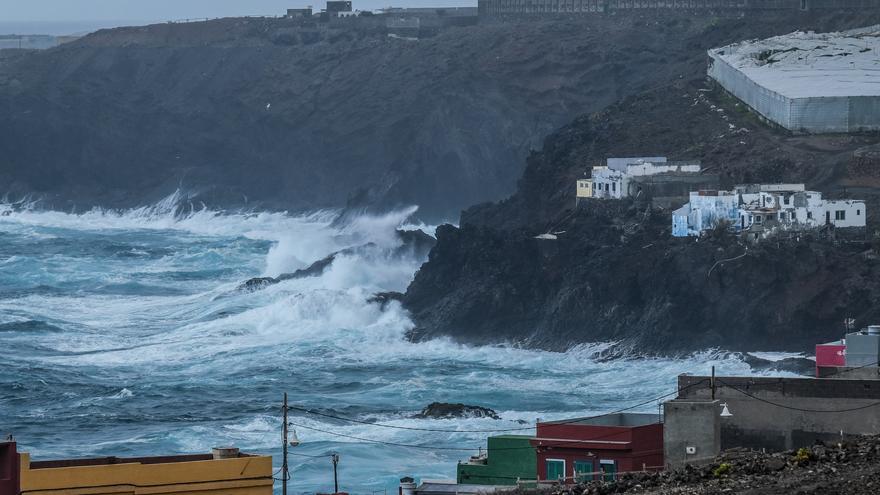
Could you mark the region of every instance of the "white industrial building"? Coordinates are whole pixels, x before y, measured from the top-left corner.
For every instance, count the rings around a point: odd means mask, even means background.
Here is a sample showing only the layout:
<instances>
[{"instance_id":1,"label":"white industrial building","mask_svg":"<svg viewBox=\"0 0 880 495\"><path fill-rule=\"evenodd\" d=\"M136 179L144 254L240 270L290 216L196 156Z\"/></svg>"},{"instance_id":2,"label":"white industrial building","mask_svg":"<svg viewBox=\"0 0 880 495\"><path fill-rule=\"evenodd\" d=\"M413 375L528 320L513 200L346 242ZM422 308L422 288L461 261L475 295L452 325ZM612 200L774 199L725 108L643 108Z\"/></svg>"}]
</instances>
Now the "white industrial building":
<instances>
[{"instance_id":1,"label":"white industrial building","mask_svg":"<svg viewBox=\"0 0 880 495\"><path fill-rule=\"evenodd\" d=\"M787 129L798 132L819 133L838 133L880 129L880 25L851 31L828 33L798 32L761 40L746 41L709 50L710 61L708 75L759 114Z\"/></svg>"},{"instance_id":2,"label":"white industrial building","mask_svg":"<svg viewBox=\"0 0 880 495\"><path fill-rule=\"evenodd\" d=\"M755 239L768 236L780 230L797 230L814 229L826 225L838 228L864 228L866 224L866 212L864 200L824 200L820 192L805 190L804 184L754 184L737 186L733 191L700 191L690 193L690 202L673 212L672 219L673 235L678 237L695 236L722 223Z\"/></svg>"}]
</instances>

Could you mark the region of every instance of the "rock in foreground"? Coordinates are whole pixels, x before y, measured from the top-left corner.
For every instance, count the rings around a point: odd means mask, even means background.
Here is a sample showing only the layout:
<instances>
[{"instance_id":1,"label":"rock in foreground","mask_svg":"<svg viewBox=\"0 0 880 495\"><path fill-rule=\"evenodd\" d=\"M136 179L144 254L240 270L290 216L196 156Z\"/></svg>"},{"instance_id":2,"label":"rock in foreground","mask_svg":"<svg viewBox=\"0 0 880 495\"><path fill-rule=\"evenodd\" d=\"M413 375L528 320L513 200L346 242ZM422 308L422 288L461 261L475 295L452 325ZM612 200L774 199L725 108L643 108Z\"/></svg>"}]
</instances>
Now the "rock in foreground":
<instances>
[{"instance_id":1,"label":"rock in foreground","mask_svg":"<svg viewBox=\"0 0 880 495\"><path fill-rule=\"evenodd\" d=\"M832 445L817 444L810 448L773 454L737 449L724 452L714 463L701 467L687 467L670 472L628 474L613 482L593 482L565 487L558 487L542 491L521 491L517 493L532 493L592 495L620 493L668 495L672 494L705 494L728 493L760 495L775 494L826 494L859 495L877 494L880 489L880 437L874 436Z\"/></svg>"}]
</instances>

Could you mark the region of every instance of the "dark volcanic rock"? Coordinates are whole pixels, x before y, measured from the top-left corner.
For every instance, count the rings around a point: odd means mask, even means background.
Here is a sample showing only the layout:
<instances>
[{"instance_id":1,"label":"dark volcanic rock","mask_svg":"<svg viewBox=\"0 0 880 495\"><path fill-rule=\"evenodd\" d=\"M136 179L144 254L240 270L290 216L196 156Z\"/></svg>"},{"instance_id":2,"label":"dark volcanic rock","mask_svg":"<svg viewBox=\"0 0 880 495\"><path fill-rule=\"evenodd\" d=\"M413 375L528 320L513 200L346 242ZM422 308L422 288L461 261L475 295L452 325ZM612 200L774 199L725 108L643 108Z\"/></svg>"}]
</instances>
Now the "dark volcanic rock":
<instances>
[{"instance_id":1,"label":"dark volcanic rock","mask_svg":"<svg viewBox=\"0 0 880 495\"><path fill-rule=\"evenodd\" d=\"M313 263L306 268L297 270L292 273L285 273L275 277L260 277L249 279L240 285L238 289L248 291L259 290L271 285L288 280L319 276L333 263L338 256L358 253L370 249L376 249L376 244L368 243L363 245L344 249L333 253ZM437 240L419 229L410 231L396 230L395 234L402 243L389 254L393 257L411 256L417 259L424 259ZM399 293L388 292L375 295L381 300L383 307L391 299L400 300L402 296L392 296Z\"/></svg>"},{"instance_id":2,"label":"dark volcanic rock","mask_svg":"<svg viewBox=\"0 0 880 495\"><path fill-rule=\"evenodd\" d=\"M260 290L283 281L316 276L320 276L332 263L338 254L344 253L350 250L343 250L332 254L313 263L306 268L297 270L292 273L286 273L282 274L277 277L259 277L250 279L246 281L239 286L239 290L251 291Z\"/></svg>"},{"instance_id":3,"label":"dark volcanic rock","mask_svg":"<svg viewBox=\"0 0 880 495\"><path fill-rule=\"evenodd\" d=\"M754 371L776 371L796 373L805 376L815 376L816 366L816 362L812 360L804 358L785 358L780 360L774 361L763 359L747 353L743 355L743 359Z\"/></svg>"},{"instance_id":4,"label":"dark volcanic rock","mask_svg":"<svg viewBox=\"0 0 880 495\"><path fill-rule=\"evenodd\" d=\"M609 156L667 155L674 159L699 159L720 174L724 188L743 182L802 182L832 197L853 197L867 200L869 238L880 225L880 197L875 169L858 160L856 151L878 145L878 134L842 136L793 136L763 124L728 97L696 77L628 99L600 113L583 117L547 138L543 151L532 154L515 196L501 202L473 207L462 213L461 228L446 225L437 230L437 244L407 290L404 305L417 323L411 337L417 340L443 335L472 343L511 342L561 351L583 342L618 342L619 352L677 354L714 347L739 351L775 350L812 351L814 344L839 338L843 319L852 316L862 325L880 320L880 260L877 246L864 240L845 242L813 234L780 238L753 245L720 231L698 239L671 238L671 213L626 201L589 200L574 209L574 179ZM536 235L557 232L557 240L536 239Z\"/></svg>"},{"instance_id":5,"label":"dark volcanic rock","mask_svg":"<svg viewBox=\"0 0 880 495\"><path fill-rule=\"evenodd\" d=\"M615 481L597 481L538 489L515 489L512 495L603 495L619 493L665 495L703 495L725 493L753 495L786 494L876 495L879 487L880 461L880 438L872 436L827 446L820 444L794 451L767 453L738 449L726 450L711 463L700 466L689 465L672 471L621 474Z\"/></svg>"},{"instance_id":6,"label":"dark volcanic rock","mask_svg":"<svg viewBox=\"0 0 880 495\"><path fill-rule=\"evenodd\" d=\"M379 303L383 310L392 301L402 302L404 295L403 293L390 291L388 292L380 292L375 294L366 301L369 303Z\"/></svg>"},{"instance_id":7,"label":"dark volcanic rock","mask_svg":"<svg viewBox=\"0 0 880 495\"><path fill-rule=\"evenodd\" d=\"M497 413L491 409L479 406L474 406L457 403L444 403L434 402L426 407L418 414L413 417L418 418L446 419L455 418L483 418L500 419Z\"/></svg>"}]
</instances>

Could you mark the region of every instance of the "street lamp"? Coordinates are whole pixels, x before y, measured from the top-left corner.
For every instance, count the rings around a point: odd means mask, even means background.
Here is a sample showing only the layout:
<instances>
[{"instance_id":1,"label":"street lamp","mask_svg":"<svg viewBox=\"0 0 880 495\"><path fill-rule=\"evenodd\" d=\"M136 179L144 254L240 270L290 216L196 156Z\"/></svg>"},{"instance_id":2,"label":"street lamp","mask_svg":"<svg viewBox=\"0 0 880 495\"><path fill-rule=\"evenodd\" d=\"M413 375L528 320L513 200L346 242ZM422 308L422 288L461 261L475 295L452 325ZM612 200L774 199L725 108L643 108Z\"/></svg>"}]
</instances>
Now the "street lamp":
<instances>
[{"instance_id":1,"label":"street lamp","mask_svg":"<svg viewBox=\"0 0 880 495\"><path fill-rule=\"evenodd\" d=\"M287 481L290 479L288 465L288 447L295 448L301 444L295 429L289 431L288 413L289 409L288 404L287 393L284 393L284 397L282 409L283 423L283 450L283 458L281 471L282 479L282 495L287 495ZM333 464L334 484L334 493L339 493L338 483L337 466L340 458L337 452L330 455ZM314 457L323 457L321 456L311 456Z\"/></svg>"}]
</instances>

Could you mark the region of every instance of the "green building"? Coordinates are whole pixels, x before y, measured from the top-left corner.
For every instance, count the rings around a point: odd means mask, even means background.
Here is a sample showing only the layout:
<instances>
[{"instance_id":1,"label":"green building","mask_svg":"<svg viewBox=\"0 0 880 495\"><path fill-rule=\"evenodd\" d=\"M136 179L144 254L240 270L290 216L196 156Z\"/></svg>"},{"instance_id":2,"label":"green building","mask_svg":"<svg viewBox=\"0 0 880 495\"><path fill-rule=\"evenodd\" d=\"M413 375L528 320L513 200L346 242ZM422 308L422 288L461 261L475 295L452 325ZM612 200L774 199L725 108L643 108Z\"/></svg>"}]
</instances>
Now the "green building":
<instances>
[{"instance_id":1,"label":"green building","mask_svg":"<svg viewBox=\"0 0 880 495\"><path fill-rule=\"evenodd\" d=\"M459 463L457 467L457 483L462 484L497 485L516 485L517 479L534 481L537 477L537 458L535 450L529 441L535 437L522 435L501 435L488 438L487 456L473 457L466 463Z\"/></svg>"}]
</instances>

